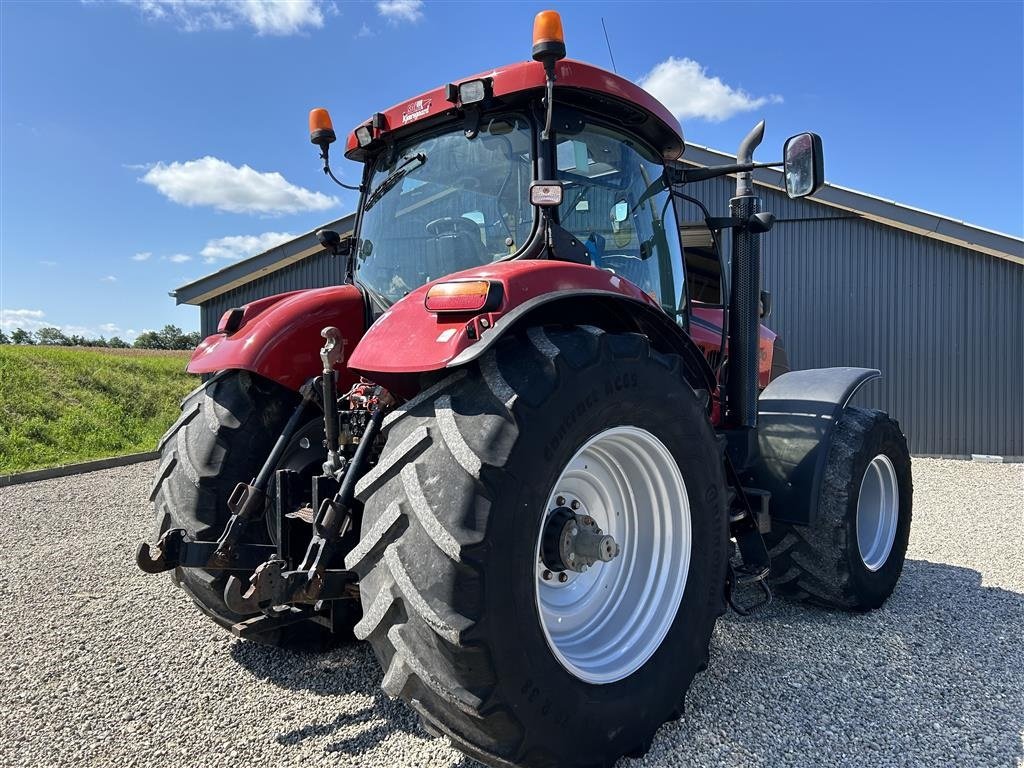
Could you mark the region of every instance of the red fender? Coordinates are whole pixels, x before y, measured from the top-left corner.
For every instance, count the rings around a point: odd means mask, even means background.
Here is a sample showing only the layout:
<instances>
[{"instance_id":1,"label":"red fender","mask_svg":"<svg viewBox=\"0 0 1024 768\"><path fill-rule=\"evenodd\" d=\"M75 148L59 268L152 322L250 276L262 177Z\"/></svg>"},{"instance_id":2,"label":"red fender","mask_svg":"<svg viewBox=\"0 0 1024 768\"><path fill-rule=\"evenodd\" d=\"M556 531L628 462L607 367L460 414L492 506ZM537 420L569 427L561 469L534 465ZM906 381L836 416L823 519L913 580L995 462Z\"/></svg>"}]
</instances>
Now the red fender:
<instances>
[{"instance_id":1,"label":"red fender","mask_svg":"<svg viewBox=\"0 0 1024 768\"><path fill-rule=\"evenodd\" d=\"M477 343L482 335L502 322L502 318L533 299L556 292L582 291L628 298L660 309L658 302L627 280L595 267L565 262L541 260L517 260L488 265L459 272L418 288L396 303L370 327L348 360L348 365L372 379L394 386L411 374L443 369L469 347ZM424 301L429 288L437 282L447 282L456 279L485 279L502 284L502 303L493 311L481 313L439 313L426 310Z\"/></svg>"},{"instance_id":2,"label":"red fender","mask_svg":"<svg viewBox=\"0 0 1024 768\"><path fill-rule=\"evenodd\" d=\"M189 373L210 373L227 369L241 369L254 372L296 391L312 376L319 374L323 368L318 353L324 342L319 332L326 326L337 326L345 343L345 353L351 352L362 336L365 328L365 305L362 293L353 284L279 294L244 305L241 327L231 334L219 333L207 337L196 349L187 367ZM349 371L344 369L339 377L339 389L346 391L357 378Z\"/></svg>"}]
</instances>

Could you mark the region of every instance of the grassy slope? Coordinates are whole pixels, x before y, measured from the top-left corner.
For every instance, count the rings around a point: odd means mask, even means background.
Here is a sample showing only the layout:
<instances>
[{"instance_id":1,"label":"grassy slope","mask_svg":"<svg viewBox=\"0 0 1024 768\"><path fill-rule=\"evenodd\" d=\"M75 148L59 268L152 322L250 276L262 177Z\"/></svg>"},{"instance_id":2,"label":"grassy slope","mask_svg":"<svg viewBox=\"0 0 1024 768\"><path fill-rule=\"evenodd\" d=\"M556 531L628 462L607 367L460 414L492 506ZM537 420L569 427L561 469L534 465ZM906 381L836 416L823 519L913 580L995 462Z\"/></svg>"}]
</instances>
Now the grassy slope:
<instances>
[{"instance_id":1,"label":"grassy slope","mask_svg":"<svg viewBox=\"0 0 1024 768\"><path fill-rule=\"evenodd\" d=\"M152 450L162 434L178 415L180 399L198 384L198 378L184 373L188 352L146 354L131 350L125 351L0 345L0 474Z\"/></svg>"}]
</instances>

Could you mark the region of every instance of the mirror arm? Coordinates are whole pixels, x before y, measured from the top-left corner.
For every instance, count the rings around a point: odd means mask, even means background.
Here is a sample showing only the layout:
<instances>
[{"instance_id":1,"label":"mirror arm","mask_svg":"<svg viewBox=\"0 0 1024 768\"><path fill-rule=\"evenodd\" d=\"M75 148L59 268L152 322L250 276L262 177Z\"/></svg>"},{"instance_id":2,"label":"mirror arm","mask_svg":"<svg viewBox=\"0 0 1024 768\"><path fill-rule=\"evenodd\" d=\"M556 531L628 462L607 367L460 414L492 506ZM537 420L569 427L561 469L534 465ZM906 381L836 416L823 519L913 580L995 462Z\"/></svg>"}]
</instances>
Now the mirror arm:
<instances>
[{"instance_id":1,"label":"mirror arm","mask_svg":"<svg viewBox=\"0 0 1024 768\"><path fill-rule=\"evenodd\" d=\"M731 174L748 172L760 168L776 168L784 165L783 160L778 162L754 163L740 163L699 168L666 167L666 171L671 177L671 184L683 184L705 180Z\"/></svg>"},{"instance_id":2,"label":"mirror arm","mask_svg":"<svg viewBox=\"0 0 1024 768\"><path fill-rule=\"evenodd\" d=\"M320 157L324 162L323 171L330 179L343 188L361 193L363 190L363 186L355 186L346 184L337 179L330 167L329 162L329 144L325 143L321 145L321 152Z\"/></svg>"}]
</instances>

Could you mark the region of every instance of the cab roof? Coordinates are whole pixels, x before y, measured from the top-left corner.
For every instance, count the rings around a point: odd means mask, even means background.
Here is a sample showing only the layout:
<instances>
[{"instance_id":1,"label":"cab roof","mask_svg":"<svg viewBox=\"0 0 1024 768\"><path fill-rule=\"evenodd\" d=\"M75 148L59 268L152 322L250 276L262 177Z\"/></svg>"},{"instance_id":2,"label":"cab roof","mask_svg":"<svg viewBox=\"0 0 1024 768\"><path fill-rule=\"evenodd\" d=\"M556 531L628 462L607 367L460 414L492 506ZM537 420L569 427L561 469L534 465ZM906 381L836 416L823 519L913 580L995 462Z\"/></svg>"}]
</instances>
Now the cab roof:
<instances>
[{"instance_id":1,"label":"cab roof","mask_svg":"<svg viewBox=\"0 0 1024 768\"><path fill-rule=\"evenodd\" d=\"M680 123L663 104L636 84L616 74L586 63L570 59L564 59L556 63L555 102L557 106L560 96L573 102L589 102L603 114L647 139L665 159L675 159L681 155L685 147ZM375 139L392 133L397 137L412 127L427 121L433 122L458 115L458 104L448 99L449 88L446 84L389 108L370 121ZM512 64L455 81L455 85L471 80L488 79L491 96L496 99L543 90L546 81L543 65L535 60ZM366 155L353 130L347 137L345 154L348 159L363 161Z\"/></svg>"}]
</instances>

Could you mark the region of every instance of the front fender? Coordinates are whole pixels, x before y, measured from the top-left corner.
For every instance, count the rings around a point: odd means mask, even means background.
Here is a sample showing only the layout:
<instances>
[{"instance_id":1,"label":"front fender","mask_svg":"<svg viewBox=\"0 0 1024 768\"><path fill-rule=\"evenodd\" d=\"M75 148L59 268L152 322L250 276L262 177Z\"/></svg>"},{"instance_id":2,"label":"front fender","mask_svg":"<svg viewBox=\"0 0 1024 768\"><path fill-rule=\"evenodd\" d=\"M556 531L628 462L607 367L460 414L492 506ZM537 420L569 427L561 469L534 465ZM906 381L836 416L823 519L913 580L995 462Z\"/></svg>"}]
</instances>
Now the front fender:
<instances>
[{"instance_id":1,"label":"front fender","mask_svg":"<svg viewBox=\"0 0 1024 768\"><path fill-rule=\"evenodd\" d=\"M366 325L364 296L353 284L287 293L255 302L244 307L242 326L232 334L217 333L206 338L196 349L187 367L189 373L210 373L227 369L240 369L254 372L296 391L311 377L320 373L323 367L318 354L323 342L320 332L326 326L337 326L346 344L346 351L350 350L360 341ZM355 380L355 374L344 369L339 377L339 388L347 390Z\"/></svg>"},{"instance_id":2,"label":"front fender","mask_svg":"<svg viewBox=\"0 0 1024 768\"><path fill-rule=\"evenodd\" d=\"M881 376L877 369L840 367L795 371L783 374L771 382L760 395L758 425L759 458L744 478L744 483L771 492L771 519L789 523L812 525L816 519L819 496L832 432L837 421L857 390L866 383Z\"/></svg>"}]
</instances>

